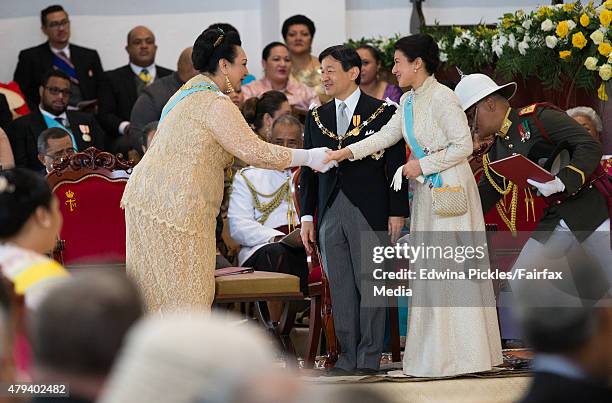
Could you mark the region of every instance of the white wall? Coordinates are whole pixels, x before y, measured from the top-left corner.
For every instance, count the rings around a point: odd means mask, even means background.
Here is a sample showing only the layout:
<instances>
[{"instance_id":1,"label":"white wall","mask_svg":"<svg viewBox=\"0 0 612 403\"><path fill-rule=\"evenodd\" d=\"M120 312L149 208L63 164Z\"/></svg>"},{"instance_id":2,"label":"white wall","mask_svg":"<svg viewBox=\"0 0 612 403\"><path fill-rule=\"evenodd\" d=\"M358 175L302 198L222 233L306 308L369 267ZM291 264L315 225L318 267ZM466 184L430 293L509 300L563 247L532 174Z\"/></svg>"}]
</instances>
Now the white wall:
<instances>
[{"instance_id":1,"label":"white wall","mask_svg":"<svg viewBox=\"0 0 612 403\"><path fill-rule=\"evenodd\" d=\"M313 49L315 54L328 46L344 42L347 37L358 38L365 36L390 35L397 32L408 35L412 3L408 0L143 0L0 0L0 82L11 81L16 64L18 52L22 49L36 45L46 40L40 29L39 13L42 8L54 3L62 4L71 16L72 43L97 49L105 69L115 68L127 63L127 55L124 49L127 33L134 25L148 25L156 35L158 46L157 63L175 69L177 56L183 48L192 44L199 33L212 22L230 22L240 31L249 60L249 69L257 76L261 75L260 57L262 48L269 42L282 39L280 31L283 20L289 16L298 13L307 15L314 20L317 27ZM542 0L425 0L424 11L428 23L461 24L484 22L492 23L505 12L551 2Z\"/></svg>"}]
</instances>

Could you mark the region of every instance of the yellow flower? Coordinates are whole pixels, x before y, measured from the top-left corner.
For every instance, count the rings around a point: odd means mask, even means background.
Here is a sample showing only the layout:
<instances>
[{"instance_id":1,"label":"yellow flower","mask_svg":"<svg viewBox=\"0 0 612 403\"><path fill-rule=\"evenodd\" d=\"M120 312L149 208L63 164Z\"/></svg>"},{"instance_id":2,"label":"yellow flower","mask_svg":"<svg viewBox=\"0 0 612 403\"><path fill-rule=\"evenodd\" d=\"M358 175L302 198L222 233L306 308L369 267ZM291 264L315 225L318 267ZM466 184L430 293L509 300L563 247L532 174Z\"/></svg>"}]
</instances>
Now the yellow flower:
<instances>
[{"instance_id":1,"label":"yellow flower","mask_svg":"<svg viewBox=\"0 0 612 403\"><path fill-rule=\"evenodd\" d=\"M607 42L603 42L599 44L598 49L599 53L603 56L608 57L612 51L612 45L609 45L611 44Z\"/></svg>"},{"instance_id":2,"label":"yellow flower","mask_svg":"<svg viewBox=\"0 0 612 403\"><path fill-rule=\"evenodd\" d=\"M609 26L612 20L612 11L605 9L603 10L602 10L599 17L601 25L605 26L605 27Z\"/></svg>"},{"instance_id":3,"label":"yellow flower","mask_svg":"<svg viewBox=\"0 0 612 403\"><path fill-rule=\"evenodd\" d=\"M559 57L564 60L565 60L571 57L571 50L567 50L563 51L560 51L559 53Z\"/></svg>"},{"instance_id":4,"label":"yellow flower","mask_svg":"<svg viewBox=\"0 0 612 403\"><path fill-rule=\"evenodd\" d=\"M587 41L582 32L579 32L572 35L572 45L577 48L581 49L585 47L587 43Z\"/></svg>"},{"instance_id":5,"label":"yellow flower","mask_svg":"<svg viewBox=\"0 0 612 403\"><path fill-rule=\"evenodd\" d=\"M548 7L550 6L543 6L539 8L537 13L538 17L541 17L548 16L552 15L552 10Z\"/></svg>"},{"instance_id":6,"label":"yellow flower","mask_svg":"<svg viewBox=\"0 0 612 403\"><path fill-rule=\"evenodd\" d=\"M597 94L598 94L598 98L603 101L608 101L608 96L605 89L606 89L606 84L604 83L602 83L598 89Z\"/></svg>"},{"instance_id":7,"label":"yellow flower","mask_svg":"<svg viewBox=\"0 0 612 403\"><path fill-rule=\"evenodd\" d=\"M502 27L506 29L510 28L512 26L512 22L510 18L503 18L502 23Z\"/></svg>"},{"instance_id":8,"label":"yellow flower","mask_svg":"<svg viewBox=\"0 0 612 403\"><path fill-rule=\"evenodd\" d=\"M563 4L563 10L567 12L570 12L574 10L575 4L573 3Z\"/></svg>"},{"instance_id":9,"label":"yellow flower","mask_svg":"<svg viewBox=\"0 0 612 403\"><path fill-rule=\"evenodd\" d=\"M560 21L558 25L556 31L556 33L559 38L564 38L568 35L569 31L569 25L567 21Z\"/></svg>"},{"instance_id":10,"label":"yellow flower","mask_svg":"<svg viewBox=\"0 0 612 403\"><path fill-rule=\"evenodd\" d=\"M590 19L588 15L586 14L582 14L580 18L580 23L583 27L587 27L589 25L590 21Z\"/></svg>"},{"instance_id":11,"label":"yellow flower","mask_svg":"<svg viewBox=\"0 0 612 403\"><path fill-rule=\"evenodd\" d=\"M603 4L606 9L612 9L612 0L608 0L603 3Z\"/></svg>"},{"instance_id":12,"label":"yellow flower","mask_svg":"<svg viewBox=\"0 0 612 403\"><path fill-rule=\"evenodd\" d=\"M603 64L599 69L599 74L603 81L608 81L612 75L612 66L609 64Z\"/></svg>"}]
</instances>

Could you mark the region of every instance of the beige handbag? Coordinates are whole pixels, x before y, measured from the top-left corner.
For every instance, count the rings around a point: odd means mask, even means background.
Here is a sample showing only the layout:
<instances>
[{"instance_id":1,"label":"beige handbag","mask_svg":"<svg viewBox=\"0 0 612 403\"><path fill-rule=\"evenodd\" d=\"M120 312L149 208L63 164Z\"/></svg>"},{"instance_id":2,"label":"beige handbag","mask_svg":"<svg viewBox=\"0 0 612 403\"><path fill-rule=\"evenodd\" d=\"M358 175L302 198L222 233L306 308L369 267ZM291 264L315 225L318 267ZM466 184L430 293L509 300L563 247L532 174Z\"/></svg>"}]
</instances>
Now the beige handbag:
<instances>
[{"instance_id":1,"label":"beige handbag","mask_svg":"<svg viewBox=\"0 0 612 403\"><path fill-rule=\"evenodd\" d=\"M461 184L456 186L444 186L436 188L432 188L432 206L434 214L444 217L448 217L461 216L467 212L467 199L464 188Z\"/></svg>"}]
</instances>

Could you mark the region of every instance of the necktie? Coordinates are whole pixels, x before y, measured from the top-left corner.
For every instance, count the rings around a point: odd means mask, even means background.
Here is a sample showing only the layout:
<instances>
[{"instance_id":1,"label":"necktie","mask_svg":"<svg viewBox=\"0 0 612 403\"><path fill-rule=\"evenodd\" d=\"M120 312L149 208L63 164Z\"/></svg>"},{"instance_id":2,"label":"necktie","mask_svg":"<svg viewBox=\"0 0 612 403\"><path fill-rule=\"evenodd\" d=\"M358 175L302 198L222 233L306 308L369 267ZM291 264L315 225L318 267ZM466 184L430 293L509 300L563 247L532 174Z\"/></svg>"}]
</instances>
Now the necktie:
<instances>
[{"instance_id":1,"label":"necktie","mask_svg":"<svg viewBox=\"0 0 612 403\"><path fill-rule=\"evenodd\" d=\"M64 119L60 117L57 117L53 119L61 125L65 127L66 127L65 122L64 124Z\"/></svg>"},{"instance_id":2,"label":"necktie","mask_svg":"<svg viewBox=\"0 0 612 403\"><path fill-rule=\"evenodd\" d=\"M349 120L347 106L344 102L341 102L338 107L337 120L337 133L340 137L344 136L349 126Z\"/></svg>"},{"instance_id":3,"label":"necktie","mask_svg":"<svg viewBox=\"0 0 612 403\"><path fill-rule=\"evenodd\" d=\"M147 85L152 81L152 77L148 70L145 68L143 68L139 74L139 77L144 84Z\"/></svg>"}]
</instances>

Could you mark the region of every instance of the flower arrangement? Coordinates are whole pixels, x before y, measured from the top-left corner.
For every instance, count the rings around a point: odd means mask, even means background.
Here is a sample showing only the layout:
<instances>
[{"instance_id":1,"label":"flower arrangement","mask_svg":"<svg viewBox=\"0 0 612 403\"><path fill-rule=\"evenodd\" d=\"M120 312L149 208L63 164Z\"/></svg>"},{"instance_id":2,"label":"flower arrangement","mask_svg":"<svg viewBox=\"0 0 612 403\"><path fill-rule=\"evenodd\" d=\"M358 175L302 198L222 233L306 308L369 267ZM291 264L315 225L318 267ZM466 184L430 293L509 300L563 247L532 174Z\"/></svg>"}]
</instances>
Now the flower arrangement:
<instances>
[{"instance_id":1,"label":"flower arrangement","mask_svg":"<svg viewBox=\"0 0 612 403\"><path fill-rule=\"evenodd\" d=\"M606 84L612 76L612 0L606 0L596 7L592 1L584 6L579 2L549 6L541 6L536 11L528 12L521 10L503 15L495 26L480 25L465 27L458 26L446 27L438 25L427 27L422 31L433 36L439 45L441 61L450 66L456 66L466 74L494 67L495 74L509 80L517 76L525 78L534 77L541 81L545 88L560 90L566 82L570 84L569 93L574 87L589 90L598 88L597 93L600 99L607 101ZM378 48L384 54L383 66L390 68L393 62L393 44L400 35L387 39L362 39L358 41L349 41L349 45L367 43Z\"/></svg>"}]
</instances>

